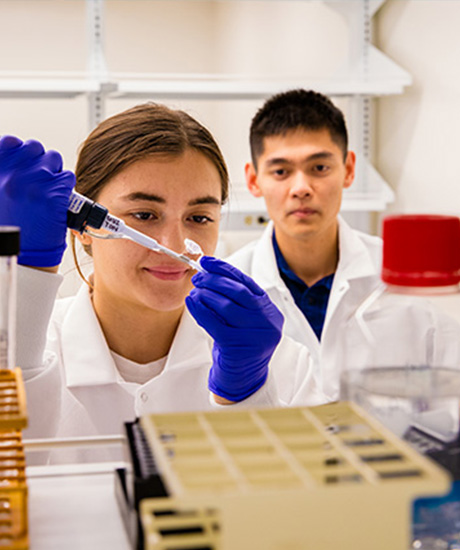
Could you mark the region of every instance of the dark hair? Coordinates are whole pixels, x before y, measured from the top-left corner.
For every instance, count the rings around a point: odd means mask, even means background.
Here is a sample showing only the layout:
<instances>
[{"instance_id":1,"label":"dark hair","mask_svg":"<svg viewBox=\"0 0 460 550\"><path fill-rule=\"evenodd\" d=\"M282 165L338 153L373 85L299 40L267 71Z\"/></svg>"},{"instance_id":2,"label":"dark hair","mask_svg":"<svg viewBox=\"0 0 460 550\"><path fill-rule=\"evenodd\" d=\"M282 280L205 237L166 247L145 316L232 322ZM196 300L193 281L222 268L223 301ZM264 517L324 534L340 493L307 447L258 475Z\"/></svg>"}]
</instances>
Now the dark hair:
<instances>
[{"instance_id":1,"label":"dark hair","mask_svg":"<svg viewBox=\"0 0 460 550\"><path fill-rule=\"evenodd\" d=\"M209 159L218 171L221 183L221 199L223 204L227 199L229 187L228 169L220 149L209 130L184 111L171 109L164 105L149 102L134 107L117 114L101 122L89 135L80 147L76 168L76 190L90 199L97 201L98 196L106 184L121 171L137 161L150 157L171 158L177 157L189 149L199 152ZM87 282L80 269L75 248L75 240L71 234L72 249L78 273ZM85 251L91 255L91 247L84 246Z\"/></svg>"},{"instance_id":2,"label":"dark hair","mask_svg":"<svg viewBox=\"0 0 460 550\"><path fill-rule=\"evenodd\" d=\"M295 89L275 95L268 99L255 115L252 120L250 130L250 144L252 161L256 169L258 159L264 150L264 139L273 136L285 135L289 132L300 129L308 131L328 130L333 141L342 149L345 159L347 154L348 144L348 135L344 116L341 110L336 107L328 97L316 92L299 89Z\"/></svg>"}]
</instances>

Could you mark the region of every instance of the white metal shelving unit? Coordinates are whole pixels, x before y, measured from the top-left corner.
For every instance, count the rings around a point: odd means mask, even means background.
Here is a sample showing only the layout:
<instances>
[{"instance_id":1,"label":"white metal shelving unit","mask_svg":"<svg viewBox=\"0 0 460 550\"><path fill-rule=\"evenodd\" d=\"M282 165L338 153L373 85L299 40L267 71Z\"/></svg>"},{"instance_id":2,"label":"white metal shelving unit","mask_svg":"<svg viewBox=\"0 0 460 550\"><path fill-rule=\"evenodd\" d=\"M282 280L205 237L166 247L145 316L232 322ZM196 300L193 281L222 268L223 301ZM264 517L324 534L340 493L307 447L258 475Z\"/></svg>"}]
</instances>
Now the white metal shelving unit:
<instances>
[{"instance_id":1,"label":"white metal shelving unit","mask_svg":"<svg viewBox=\"0 0 460 550\"><path fill-rule=\"evenodd\" d=\"M383 211L394 198L392 189L372 166L371 151L371 100L381 96L403 93L405 87L411 84L411 76L371 44L372 18L385 0L322 0L325 4L345 16L350 30L350 64L342 74L329 79L301 78L290 79L274 78L266 75L253 77L219 74L187 74L111 73L107 67L104 52L104 0L85 0L86 4L88 54L87 71L79 73L59 72L0 72L0 98L72 98L84 95L88 100L88 124L91 129L105 117L105 103L108 98L138 99L225 100L262 100L278 92L296 87L314 89L333 97L347 97L351 104L351 125L354 129L354 148L358 154L357 183L344 193L342 210L352 212L368 212ZM248 195L237 190L235 198L227 209L226 229L251 229L257 227L265 215L262 201L252 200Z\"/></svg>"}]
</instances>

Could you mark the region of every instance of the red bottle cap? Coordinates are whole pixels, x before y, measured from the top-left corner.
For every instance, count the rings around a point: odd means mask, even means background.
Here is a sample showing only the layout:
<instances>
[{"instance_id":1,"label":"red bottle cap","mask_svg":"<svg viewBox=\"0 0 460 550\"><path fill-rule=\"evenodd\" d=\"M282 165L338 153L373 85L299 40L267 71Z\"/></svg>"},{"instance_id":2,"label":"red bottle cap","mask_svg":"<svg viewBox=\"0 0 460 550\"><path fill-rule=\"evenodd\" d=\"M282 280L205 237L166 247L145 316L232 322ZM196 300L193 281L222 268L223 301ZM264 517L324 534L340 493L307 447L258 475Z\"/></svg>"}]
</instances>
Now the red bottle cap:
<instances>
[{"instance_id":1,"label":"red bottle cap","mask_svg":"<svg viewBox=\"0 0 460 550\"><path fill-rule=\"evenodd\" d=\"M425 287L454 285L460 282L460 219L454 216L432 215L396 215L386 217L383 221L383 252L382 279L385 283L402 286Z\"/></svg>"}]
</instances>

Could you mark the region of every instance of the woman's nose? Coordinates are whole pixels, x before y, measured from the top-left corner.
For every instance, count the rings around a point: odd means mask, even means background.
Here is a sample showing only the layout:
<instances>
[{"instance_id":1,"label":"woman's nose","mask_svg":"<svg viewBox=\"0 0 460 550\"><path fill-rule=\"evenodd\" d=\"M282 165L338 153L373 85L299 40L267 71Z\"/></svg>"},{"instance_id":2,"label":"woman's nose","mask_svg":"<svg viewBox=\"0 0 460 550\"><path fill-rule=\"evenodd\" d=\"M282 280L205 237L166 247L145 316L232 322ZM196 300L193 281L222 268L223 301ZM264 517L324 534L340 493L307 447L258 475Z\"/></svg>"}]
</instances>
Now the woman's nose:
<instances>
[{"instance_id":1,"label":"woman's nose","mask_svg":"<svg viewBox=\"0 0 460 550\"><path fill-rule=\"evenodd\" d=\"M165 228L155 236L156 240L162 245L178 253L183 253L185 249L185 245L184 241L187 236L184 232L181 227L175 226L169 226Z\"/></svg>"}]
</instances>

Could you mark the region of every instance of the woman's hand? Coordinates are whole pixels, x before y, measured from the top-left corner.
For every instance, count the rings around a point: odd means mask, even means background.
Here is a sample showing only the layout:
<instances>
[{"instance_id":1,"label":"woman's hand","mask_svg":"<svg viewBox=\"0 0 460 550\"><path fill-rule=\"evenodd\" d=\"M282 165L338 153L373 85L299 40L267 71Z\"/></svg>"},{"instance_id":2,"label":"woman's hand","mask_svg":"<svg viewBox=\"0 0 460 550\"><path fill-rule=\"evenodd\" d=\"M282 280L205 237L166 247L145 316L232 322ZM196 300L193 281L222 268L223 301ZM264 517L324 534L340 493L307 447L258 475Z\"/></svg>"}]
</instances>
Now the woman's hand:
<instances>
[{"instance_id":1,"label":"woman's hand","mask_svg":"<svg viewBox=\"0 0 460 550\"><path fill-rule=\"evenodd\" d=\"M58 152L50 150L46 152L40 142L32 140L24 142L13 136L2 136L0 140L0 224L19 226L21 231L20 238L20 252L18 263L28 266L44 268L50 268L60 263L66 246L67 214L70 193L75 184L75 176L71 171L62 171L62 157Z\"/></svg>"},{"instance_id":2,"label":"woman's hand","mask_svg":"<svg viewBox=\"0 0 460 550\"><path fill-rule=\"evenodd\" d=\"M263 385L268 375L268 364L281 338L284 318L265 292L249 277L231 265L215 258L204 256L200 262L206 272L194 274L192 281L195 287L186 299L186 305L194 318L214 339L212 367L209 376L209 389L216 395L230 402L240 401L250 396Z\"/></svg>"}]
</instances>

